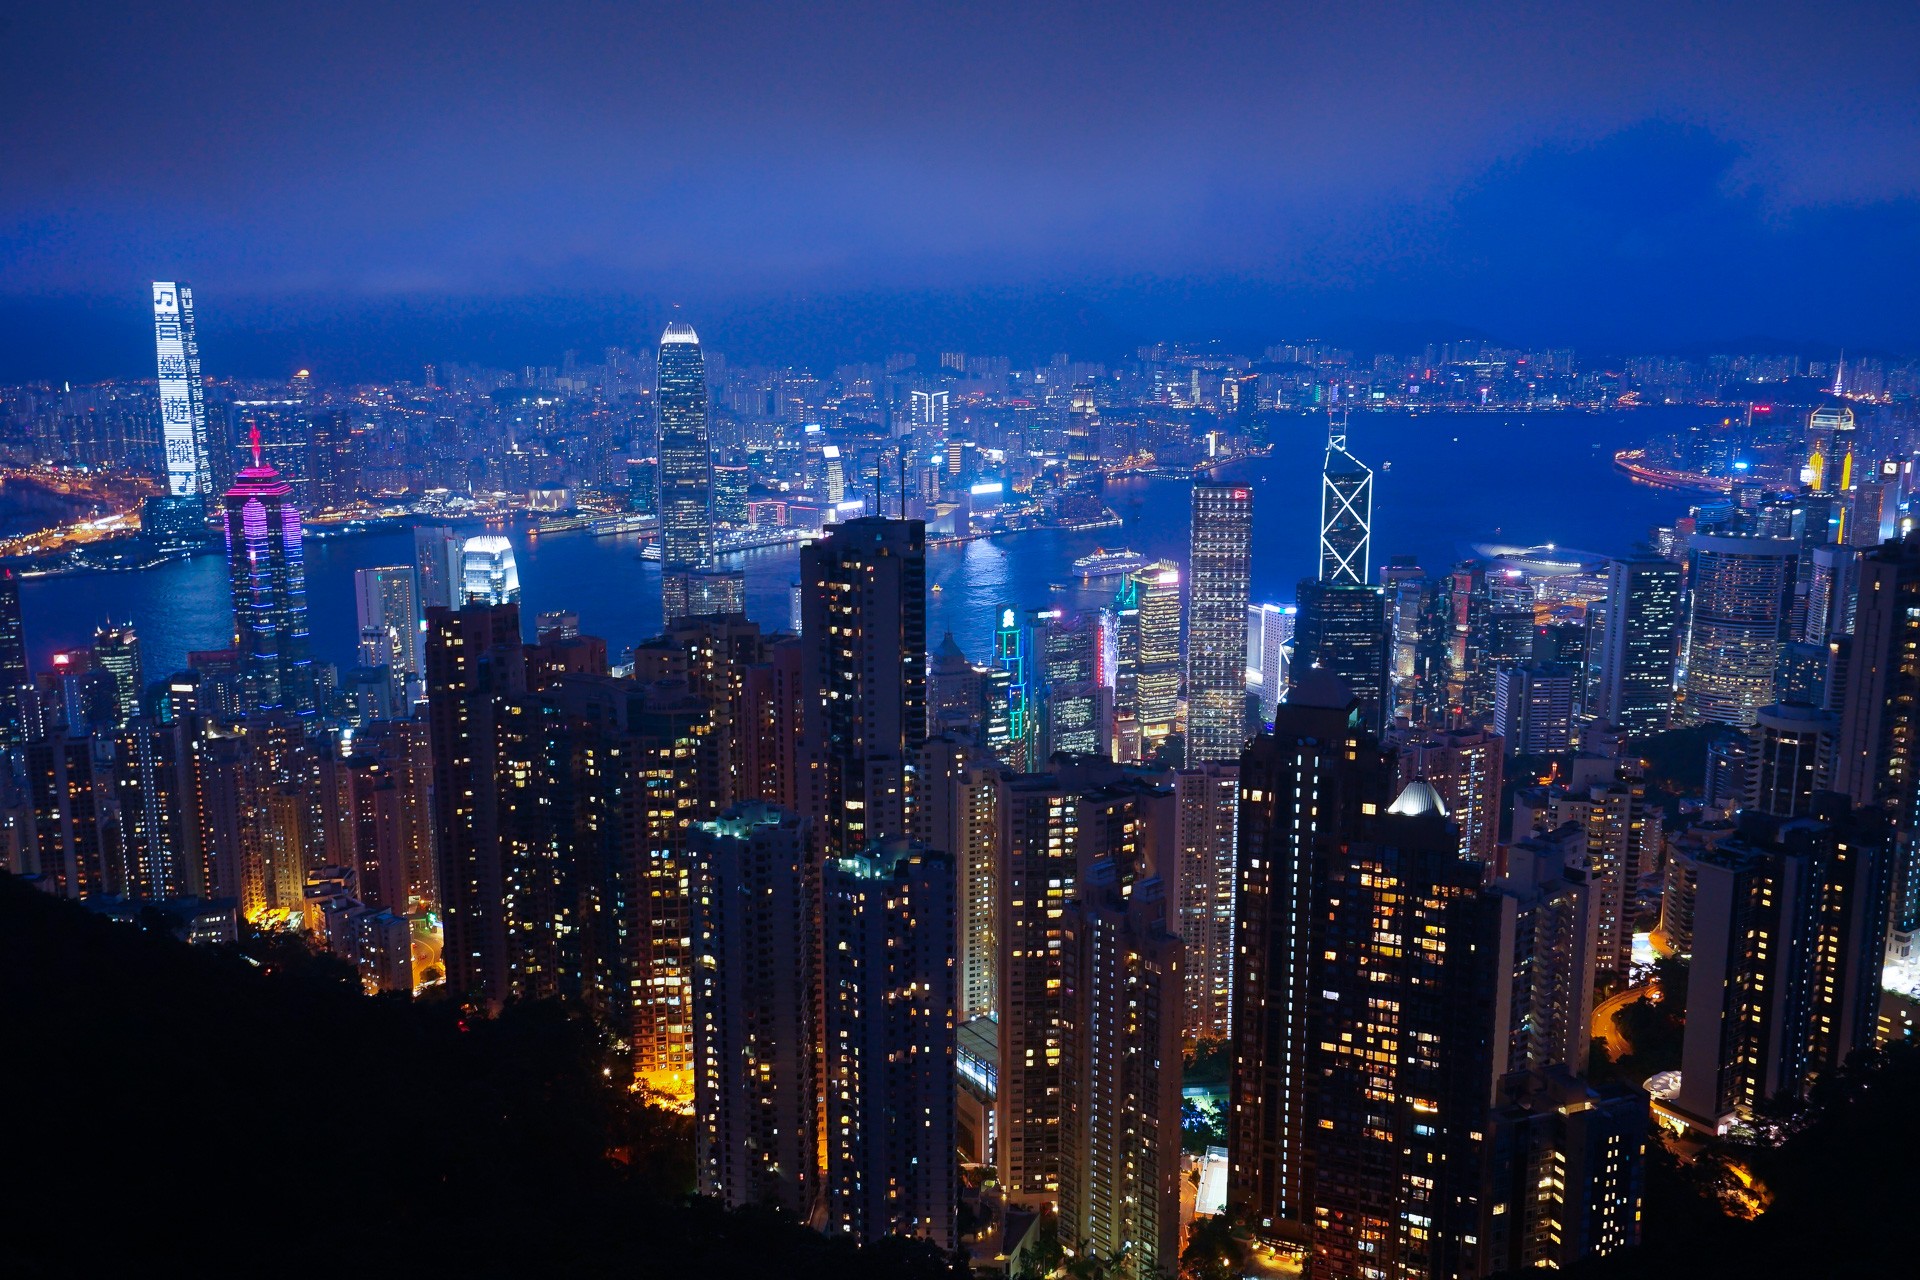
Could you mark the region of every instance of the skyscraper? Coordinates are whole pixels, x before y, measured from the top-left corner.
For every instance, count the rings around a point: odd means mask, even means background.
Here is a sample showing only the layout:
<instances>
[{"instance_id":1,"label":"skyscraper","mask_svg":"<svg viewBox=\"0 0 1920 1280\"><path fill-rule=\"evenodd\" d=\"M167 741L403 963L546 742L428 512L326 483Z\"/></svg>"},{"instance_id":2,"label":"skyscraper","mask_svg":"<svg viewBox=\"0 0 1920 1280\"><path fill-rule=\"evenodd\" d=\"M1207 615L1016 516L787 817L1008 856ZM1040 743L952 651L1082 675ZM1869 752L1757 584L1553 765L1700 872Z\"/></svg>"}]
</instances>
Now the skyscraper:
<instances>
[{"instance_id":1,"label":"skyscraper","mask_svg":"<svg viewBox=\"0 0 1920 1280\"><path fill-rule=\"evenodd\" d=\"M1135 709L1144 758L1152 756L1176 727L1181 678L1182 620L1179 566L1168 560L1148 565L1131 576L1138 606L1133 621L1137 630L1132 648L1134 657ZM1124 630L1129 621L1123 614L1121 625Z\"/></svg>"},{"instance_id":2,"label":"skyscraper","mask_svg":"<svg viewBox=\"0 0 1920 1280\"><path fill-rule=\"evenodd\" d=\"M1378 748L1350 691L1330 673L1319 671L1296 685L1277 715L1272 733L1256 738L1242 755L1235 920L1236 952L1229 1146L1229 1206L1256 1230L1305 1240L1314 1207L1307 1190L1307 1135L1319 1116L1308 1113L1310 1013L1321 996L1312 976L1320 960L1313 925L1322 909L1326 868L1344 863L1344 849L1363 812L1384 810L1393 797L1393 760Z\"/></svg>"},{"instance_id":3,"label":"skyscraper","mask_svg":"<svg viewBox=\"0 0 1920 1280\"><path fill-rule=\"evenodd\" d=\"M1194 484L1192 498L1190 599L1187 648L1188 724L1186 758L1191 763L1237 760L1246 740L1247 611L1252 533L1252 491L1244 487Z\"/></svg>"},{"instance_id":4,"label":"skyscraper","mask_svg":"<svg viewBox=\"0 0 1920 1280\"><path fill-rule=\"evenodd\" d=\"M1365 586L1369 582L1370 534L1372 515L1372 471L1348 452L1345 414L1341 413L1330 420L1328 446L1324 462L1320 524L1319 581L1326 584Z\"/></svg>"},{"instance_id":5,"label":"skyscraper","mask_svg":"<svg viewBox=\"0 0 1920 1280\"><path fill-rule=\"evenodd\" d=\"M1359 700L1363 724L1375 735L1384 731L1390 694L1388 682L1388 646L1384 595L1379 588L1361 584L1304 580L1299 583L1293 659L1289 662L1289 681L1296 690L1317 670L1340 678Z\"/></svg>"},{"instance_id":6,"label":"skyscraper","mask_svg":"<svg viewBox=\"0 0 1920 1280\"><path fill-rule=\"evenodd\" d=\"M1843 798L1829 796L1810 816L1783 822L1757 815L1744 817L1738 835L1694 856L1692 933L1681 1084L1675 1107L1707 1131L1718 1131L1732 1117L1747 1119L1781 1095L1802 1101L1814 1080L1843 1066L1853 1052L1871 1047L1878 1002L1893 834L1878 810L1852 811Z\"/></svg>"},{"instance_id":7,"label":"skyscraper","mask_svg":"<svg viewBox=\"0 0 1920 1280\"><path fill-rule=\"evenodd\" d=\"M415 561L420 611L423 618L427 608L437 607L458 609L463 602L461 587L461 541L453 529L442 526L421 526L414 529Z\"/></svg>"},{"instance_id":8,"label":"skyscraper","mask_svg":"<svg viewBox=\"0 0 1920 1280\"><path fill-rule=\"evenodd\" d=\"M667 324L660 343L657 368L657 411L659 424L661 545L664 619L669 624L688 613L685 574L708 567L712 555L711 460L708 436L708 400L703 354L696 331L689 325L675 321Z\"/></svg>"},{"instance_id":9,"label":"skyscraper","mask_svg":"<svg viewBox=\"0 0 1920 1280\"><path fill-rule=\"evenodd\" d=\"M1291 654L1297 618L1297 607L1274 604L1248 606L1248 684L1259 689L1262 724L1271 724L1277 706L1286 695L1287 665Z\"/></svg>"},{"instance_id":10,"label":"skyscraper","mask_svg":"<svg viewBox=\"0 0 1920 1280\"><path fill-rule=\"evenodd\" d=\"M125 725L139 714L141 696L145 688L138 639L131 625L121 626L106 625L95 629L93 648L94 667L110 674L114 685L114 700L117 711L116 727Z\"/></svg>"},{"instance_id":11,"label":"skyscraper","mask_svg":"<svg viewBox=\"0 0 1920 1280\"><path fill-rule=\"evenodd\" d=\"M717 820L698 824L690 840L694 880L690 888L694 989L695 1156L699 1190L734 1205L774 1205L805 1221L818 1195L818 1092L814 986L819 959L813 926L818 872L817 828L793 812L755 801L731 808Z\"/></svg>"},{"instance_id":12,"label":"skyscraper","mask_svg":"<svg viewBox=\"0 0 1920 1280\"><path fill-rule=\"evenodd\" d=\"M1178 1253L1181 1157L1180 1030L1183 979L1181 940L1168 931L1159 880L1141 881L1130 896L1121 894L1115 864L1103 861L1090 869L1066 918L1063 968L1068 992L1061 1074L1062 1143L1059 1204L1063 1238L1101 1259L1124 1259L1135 1276L1166 1275Z\"/></svg>"},{"instance_id":13,"label":"skyscraper","mask_svg":"<svg viewBox=\"0 0 1920 1280\"><path fill-rule=\"evenodd\" d=\"M423 616L416 599L415 572L412 566L402 565L359 569L355 575L356 612L359 629L359 660L363 667L388 667L397 704L393 714L400 715L423 695L424 635L421 626Z\"/></svg>"},{"instance_id":14,"label":"skyscraper","mask_svg":"<svg viewBox=\"0 0 1920 1280\"><path fill-rule=\"evenodd\" d=\"M860 854L828 858L822 871L821 962L826 1222L829 1230L871 1241L890 1234L921 1237L946 1250L956 1246L955 1073L955 873L951 857L898 839L875 844Z\"/></svg>"},{"instance_id":15,"label":"skyscraper","mask_svg":"<svg viewBox=\"0 0 1920 1280\"><path fill-rule=\"evenodd\" d=\"M460 605L487 607L520 602L520 586L511 539L496 535L482 535L468 538L463 547L461 558Z\"/></svg>"},{"instance_id":16,"label":"skyscraper","mask_svg":"<svg viewBox=\"0 0 1920 1280\"><path fill-rule=\"evenodd\" d=\"M880 841L905 836L909 828L909 755L926 737L926 575L924 523L864 517L835 526L824 540L807 544L801 551L807 691L804 721L808 758L823 774L818 794L827 857L849 857Z\"/></svg>"},{"instance_id":17,"label":"skyscraper","mask_svg":"<svg viewBox=\"0 0 1920 1280\"><path fill-rule=\"evenodd\" d=\"M1601 674L1593 706L1586 709L1596 720L1617 725L1632 737L1666 730L1674 707L1674 673L1681 614L1681 566L1667 559L1650 558L1614 559L1609 565L1604 637L1599 662Z\"/></svg>"},{"instance_id":18,"label":"skyscraper","mask_svg":"<svg viewBox=\"0 0 1920 1280\"><path fill-rule=\"evenodd\" d=\"M1684 657L1684 713L1686 721L1751 726L1756 710L1775 701L1774 686L1782 645L1786 638L1799 549L1793 539L1731 534L1696 535L1691 544L1693 556L1692 609Z\"/></svg>"},{"instance_id":19,"label":"skyscraper","mask_svg":"<svg viewBox=\"0 0 1920 1280\"><path fill-rule=\"evenodd\" d=\"M0 566L0 749L21 746L25 739L25 723L22 699L31 693L32 681L28 667L20 602L20 576L12 566Z\"/></svg>"},{"instance_id":20,"label":"skyscraper","mask_svg":"<svg viewBox=\"0 0 1920 1280\"><path fill-rule=\"evenodd\" d=\"M316 709L309 651L304 560L300 511L292 504L290 487L274 468L259 463L258 434L254 435L254 466L241 469L225 498L226 536L235 618L235 643L250 710L283 711L311 717Z\"/></svg>"},{"instance_id":21,"label":"skyscraper","mask_svg":"<svg viewBox=\"0 0 1920 1280\"><path fill-rule=\"evenodd\" d=\"M215 491L208 438L206 413L191 288L183 283L155 281L152 286L155 327L160 415L166 460L168 497L199 500L208 519L212 513L206 509Z\"/></svg>"}]
</instances>

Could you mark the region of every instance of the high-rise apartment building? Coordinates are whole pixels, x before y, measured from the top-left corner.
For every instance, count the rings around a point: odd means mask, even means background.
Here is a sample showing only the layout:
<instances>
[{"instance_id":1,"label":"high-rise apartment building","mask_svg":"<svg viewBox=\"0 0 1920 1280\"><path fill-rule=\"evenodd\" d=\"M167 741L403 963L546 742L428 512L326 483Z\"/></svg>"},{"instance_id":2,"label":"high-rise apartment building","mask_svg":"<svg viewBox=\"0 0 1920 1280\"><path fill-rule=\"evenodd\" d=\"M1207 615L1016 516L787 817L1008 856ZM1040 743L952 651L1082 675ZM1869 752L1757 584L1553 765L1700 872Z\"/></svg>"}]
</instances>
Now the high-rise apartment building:
<instances>
[{"instance_id":1,"label":"high-rise apartment building","mask_svg":"<svg viewBox=\"0 0 1920 1280\"><path fill-rule=\"evenodd\" d=\"M695 1159L699 1190L735 1205L774 1205L802 1220L809 1218L819 1195L819 1051L815 986L819 962L814 916L819 885L818 835L813 823L791 811L752 800L696 827L690 840L693 881L690 890L693 966Z\"/></svg>"},{"instance_id":2,"label":"high-rise apartment building","mask_svg":"<svg viewBox=\"0 0 1920 1280\"><path fill-rule=\"evenodd\" d=\"M1235 869L1239 767L1238 760L1191 765L1174 775L1177 904L1177 931L1185 946L1183 971L1185 984L1180 1031L1183 1038L1224 1039L1230 1033L1233 966Z\"/></svg>"},{"instance_id":3,"label":"high-rise apartment building","mask_svg":"<svg viewBox=\"0 0 1920 1280\"><path fill-rule=\"evenodd\" d=\"M1059 1214L1063 1236L1095 1258L1125 1260L1136 1276L1167 1273L1178 1253L1181 1161L1180 1027L1183 992L1181 940L1169 932L1158 880L1140 882L1129 897L1121 895L1115 865L1103 861L1090 868L1066 914L1063 943L1066 1008L1062 1064Z\"/></svg>"},{"instance_id":4,"label":"high-rise apartment building","mask_svg":"<svg viewBox=\"0 0 1920 1280\"><path fill-rule=\"evenodd\" d=\"M670 624L688 613L685 574L708 567L712 556L711 459L708 435L708 400L704 360L697 333L690 325L674 321L666 326L658 351L656 407L659 421L661 562L665 621Z\"/></svg>"},{"instance_id":5,"label":"high-rise apartment building","mask_svg":"<svg viewBox=\"0 0 1920 1280\"><path fill-rule=\"evenodd\" d=\"M826 538L802 548L805 678L808 683L804 729L809 760L821 770L819 797L827 857L852 856L881 841L905 836L909 828L910 756L926 737L926 575L924 523L864 517L835 526Z\"/></svg>"},{"instance_id":6,"label":"high-rise apartment building","mask_svg":"<svg viewBox=\"0 0 1920 1280\"><path fill-rule=\"evenodd\" d=\"M242 468L225 496L226 538L235 620L234 643L249 709L260 712L284 711L306 717L315 713L315 694L309 645L301 513L291 502L291 488L274 468L260 464L257 435L253 467Z\"/></svg>"},{"instance_id":7,"label":"high-rise apartment building","mask_svg":"<svg viewBox=\"0 0 1920 1280\"><path fill-rule=\"evenodd\" d=\"M1246 487L1197 484L1192 489L1190 600L1188 615L1187 662L1188 725L1185 758L1192 763L1237 760L1246 740L1247 609L1252 535L1252 491Z\"/></svg>"},{"instance_id":8,"label":"high-rise apartment building","mask_svg":"<svg viewBox=\"0 0 1920 1280\"><path fill-rule=\"evenodd\" d=\"M1417 778L1424 779L1440 796L1458 835L1460 856L1493 866L1499 838L1506 744L1501 736L1481 730L1459 729L1423 733L1404 742L1399 754L1398 785L1403 787ZM1516 831L1516 840L1527 835Z\"/></svg>"},{"instance_id":9,"label":"high-rise apartment building","mask_svg":"<svg viewBox=\"0 0 1920 1280\"><path fill-rule=\"evenodd\" d=\"M950 856L897 839L871 845L859 854L826 858L822 871L821 956L825 1221L829 1230L869 1240L895 1234L923 1238L946 1250L956 1247L957 1163L955 1159L956 1071L955 1065L954 868Z\"/></svg>"},{"instance_id":10,"label":"high-rise apartment building","mask_svg":"<svg viewBox=\"0 0 1920 1280\"><path fill-rule=\"evenodd\" d=\"M1578 669L1569 665L1533 662L1502 667L1496 672L1492 727L1506 742L1509 750L1520 755L1553 755L1572 751L1577 690L1580 683Z\"/></svg>"},{"instance_id":11,"label":"high-rise apartment building","mask_svg":"<svg viewBox=\"0 0 1920 1280\"><path fill-rule=\"evenodd\" d=\"M1592 706L1585 708L1589 717L1618 725L1634 736L1666 730L1674 708L1674 677L1681 615L1682 566L1660 558L1613 559L1609 565L1602 652L1598 660L1600 673Z\"/></svg>"},{"instance_id":12,"label":"high-rise apartment building","mask_svg":"<svg viewBox=\"0 0 1920 1280\"><path fill-rule=\"evenodd\" d=\"M1777 818L1789 819L1812 814L1819 794L1829 789L1838 718L1834 713L1806 705L1779 703L1758 710L1751 734L1747 770L1748 787L1742 808Z\"/></svg>"},{"instance_id":13,"label":"high-rise apartment building","mask_svg":"<svg viewBox=\"0 0 1920 1280\"><path fill-rule=\"evenodd\" d=\"M1732 1118L1749 1119L1779 1096L1802 1102L1815 1080L1840 1068L1853 1052L1871 1047L1878 1004L1893 834L1880 811L1851 810L1843 798L1830 797L1809 817L1781 822L1758 815L1746 817L1737 835L1693 856L1691 951L1680 1089L1674 1107L1708 1132L1720 1131Z\"/></svg>"},{"instance_id":14,"label":"high-rise apartment building","mask_svg":"<svg viewBox=\"0 0 1920 1280\"><path fill-rule=\"evenodd\" d=\"M994 1016L998 1008L995 988L997 893L997 878L1000 872L1000 803L1009 774L987 751L961 735L943 734L931 736L916 752L916 797L911 838L927 847L951 851L956 863L956 918L957 996L961 1022Z\"/></svg>"},{"instance_id":15,"label":"high-rise apartment building","mask_svg":"<svg viewBox=\"0 0 1920 1280\"><path fill-rule=\"evenodd\" d=\"M1775 701L1775 678L1789 622L1799 548L1792 539L1721 533L1696 535L1691 542L1693 560L1691 617L1682 665L1684 672L1682 713L1688 722L1751 726L1756 710Z\"/></svg>"}]
</instances>

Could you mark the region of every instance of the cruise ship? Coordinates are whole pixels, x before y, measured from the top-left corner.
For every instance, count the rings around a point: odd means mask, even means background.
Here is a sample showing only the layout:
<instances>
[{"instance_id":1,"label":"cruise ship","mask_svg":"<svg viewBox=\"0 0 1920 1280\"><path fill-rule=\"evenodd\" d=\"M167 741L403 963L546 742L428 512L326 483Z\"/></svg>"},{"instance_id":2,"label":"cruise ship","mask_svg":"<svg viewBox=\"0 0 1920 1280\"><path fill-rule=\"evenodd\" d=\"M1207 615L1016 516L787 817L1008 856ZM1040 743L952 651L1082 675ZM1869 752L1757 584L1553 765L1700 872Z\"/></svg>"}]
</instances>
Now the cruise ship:
<instances>
[{"instance_id":1,"label":"cruise ship","mask_svg":"<svg viewBox=\"0 0 1920 1280\"><path fill-rule=\"evenodd\" d=\"M1083 581L1123 575L1143 567L1147 562L1146 557L1136 552L1124 549L1110 551L1101 549L1094 553L1077 559L1072 566L1077 574Z\"/></svg>"}]
</instances>

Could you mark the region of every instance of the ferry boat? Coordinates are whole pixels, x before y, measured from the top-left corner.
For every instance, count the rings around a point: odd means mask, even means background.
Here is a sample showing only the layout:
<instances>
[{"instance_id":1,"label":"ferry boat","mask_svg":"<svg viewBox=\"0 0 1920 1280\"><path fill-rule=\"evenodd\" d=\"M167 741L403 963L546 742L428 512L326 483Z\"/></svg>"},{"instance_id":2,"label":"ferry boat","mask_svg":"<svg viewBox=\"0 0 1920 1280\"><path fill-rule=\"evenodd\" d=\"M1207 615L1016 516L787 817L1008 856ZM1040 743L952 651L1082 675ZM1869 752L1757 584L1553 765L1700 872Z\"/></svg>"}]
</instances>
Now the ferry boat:
<instances>
[{"instance_id":1,"label":"ferry boat","mask_svg":"<svg viewBox=\"0 0 1920 1280\"><path fill-rule=\"evenodd\" d=\"M1094 553L1077 559L1073 565L1076 574L1084 580L1090 580L1120 576L1142 568L1147 562L1146 557L1132 550L1120 549L1111 551L1100 549Z\"/></svg>"}]
</instances>

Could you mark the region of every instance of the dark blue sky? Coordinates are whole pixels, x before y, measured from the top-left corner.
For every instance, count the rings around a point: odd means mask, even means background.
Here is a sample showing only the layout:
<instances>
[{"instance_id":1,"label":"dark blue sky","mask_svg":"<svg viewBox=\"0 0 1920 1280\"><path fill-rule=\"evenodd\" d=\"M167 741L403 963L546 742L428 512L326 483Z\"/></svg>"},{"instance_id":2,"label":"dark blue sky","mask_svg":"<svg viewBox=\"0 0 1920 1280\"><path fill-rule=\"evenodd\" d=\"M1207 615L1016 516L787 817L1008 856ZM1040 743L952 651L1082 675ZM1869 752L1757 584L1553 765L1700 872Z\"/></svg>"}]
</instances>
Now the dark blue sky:
<instances>
[{"instance_id":1,"label":"dark blue sky","mask_svg":"<svg viewBox=\"0 0 1920 1280\"><path fill-rule=\"evenodd\" d=\"M722 349L756 357L849 358L903 345L1112 355L1144 336L1380 340L1478 331L1521 342L1644 348L1744 338L1911 349L1920 339L1920 5L1901 3L1065 4L492 3L214 3L8 6L0 30L0 377L87 377L144 370L143 282L174 275L197 284L211 370L277 374L295 360L347 375L408 370L425 358L553 360L561 347L646 340L668 302L682 303Z\"/></svg>"}]
</instances>

